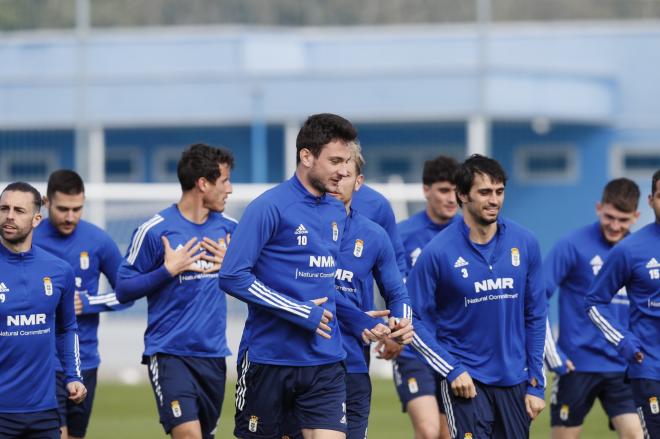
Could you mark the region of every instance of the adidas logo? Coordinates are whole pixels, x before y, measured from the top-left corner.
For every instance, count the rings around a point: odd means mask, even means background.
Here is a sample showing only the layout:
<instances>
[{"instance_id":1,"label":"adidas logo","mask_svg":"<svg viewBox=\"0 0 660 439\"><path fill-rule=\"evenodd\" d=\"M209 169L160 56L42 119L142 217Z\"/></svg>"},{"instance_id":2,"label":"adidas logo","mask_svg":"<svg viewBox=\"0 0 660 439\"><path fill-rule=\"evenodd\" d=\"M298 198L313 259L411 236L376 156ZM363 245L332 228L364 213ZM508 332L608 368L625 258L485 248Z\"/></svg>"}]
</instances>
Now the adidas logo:
<instances>
[{"instance_id":1,"label":"adidas logo","mask_svg":"<svg viewBox=\"0 0 660 439\"><path fill-rule=\"evenodd\" d=\"M660 263L654 258L653 258L646 264L646 268L650 268L648 269L655 268L660 268Z\"/></svg>"},{"instance_id":2,"label":"adidas logo","mask_svg":"<svg viewBox=\"0 0 660 439\"><path fill-rule=\"evenodd\" d=\"M299 235L308 234L308 232L306 228L305 228L303 224L300 224L296 230L295 233L295 235Z\"/></svg>"},{"instance_id":3,"label":"adidas logo","mask_svg":"<svg viewBox=\"0 0 660 439\"><path fill-rule=\"evenodd\" d=\"M454 264L454 268L458 268L463 267L469 265L467 261L466 261L461 257L459 257Z\"/></svg>"},{"instance_id":4,"label":"adidas logo","mask_svg":"<svg viewBox=\"0 0 660 439\"><path fill-rule=\"evenodd\" d=\"M5 284L4 282L0 282L0 293L2 293L9 292L10 290Z\"/></svg>"},{"instance_id":5,"label":"adidas logo","mask_svg":"<svg viewBox=\"0 0 660 439\"><path fill-rule=\"evenodd\" d=\"M603 265L603 261L599 255L596 255L595 257L591 259L590 263L592 266L595 265Z\"/></svg>"}]
</instances>

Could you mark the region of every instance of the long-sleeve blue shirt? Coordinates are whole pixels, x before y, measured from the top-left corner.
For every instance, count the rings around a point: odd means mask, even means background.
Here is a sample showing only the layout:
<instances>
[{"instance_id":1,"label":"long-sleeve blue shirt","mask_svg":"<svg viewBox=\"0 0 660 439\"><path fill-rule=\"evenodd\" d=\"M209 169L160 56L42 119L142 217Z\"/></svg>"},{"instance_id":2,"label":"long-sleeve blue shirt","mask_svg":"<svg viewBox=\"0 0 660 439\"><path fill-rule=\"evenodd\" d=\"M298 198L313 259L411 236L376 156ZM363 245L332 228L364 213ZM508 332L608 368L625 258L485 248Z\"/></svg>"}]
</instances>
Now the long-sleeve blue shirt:
<instances>
[{"instance_id":1,"label":"long-sleeve blue shirt","mask_svg":"<svg viewBox=\"0 0 660 439\"><path fill-rule=\"evenodd\" d=\"M375 280L390 312L393 317L413 320L416 333L412 345L416 355L444 376L452 380L465 370L443 348L438 345L434 335L414 315L403 279L396 262L395 253L384 229L358 212L352 210L347 219L339 257L336 279L338 293L346 297L364 312L373 309L373 284ZM354 326L352 321L347 321L340 315L339 320L344 348L347 353L346 364L348 373L367 373L368 369L361 339L358 333L354 334L350 326Z\"/></svg>"},{"instance_id":2,"label":"long-sleeve blue shirt","mask_svg":"<svg viewBox=\"0 0 660 439\"><path fill-rule=\"evenodd\" d=\"M0 413L25 413L52 409L57 407L55 374L53 359L57 354L64 368L66 382L81 381L79 350L73 299L74 291L74 275L69 264L33 244L30 251L19 253L12 252L0 244L0 366Z\"/></svg>"},{"instance_id":3,"label":"long-sleeve blue shirt","mask_svg":"<svg viewBox=\"0 0 660 439\"><path fill-rule=\"evenodd\" d=\"M117 300L114 292L99 293L99 283L101 272L105 275L110 285L114 289L117 272L122 259L120 251L110 236L104 231L91 223L81 220L71 235L63 235L46 219L34 231L34 244L44 249L69 263L74 270L76 291L79 295L83 304L82 314L77 316L78 330L80 341L80 351L82 370L96 369L101 361L98 349L98 329L100 312L111 311L125 308L130 305L120 304Z\"/></svg>"},{"instance_id":4,"label":"long-sleeve blue shirt","mask_svg":"<svg viewBox=\"0 0 660 439\"><path fill-rule=\"evenodd\" d=\"M442 224L434 223L429 217L425 209L397 224L398 231L402 241L406 257L407 270L409 271L414 266L417 259L426 245L440 232L456 220L460 220L460 216L456 216L446 223Z\"/></svg>"},{"instance_id":5,"label":"long-sleeve blue shirt","mask_svg":"<svg viewBox=\"0 0 660 439\"><path fill-rule=\"evenodd\" d=\"M561 373L566 370L565 361L566 357L571 360L578 372L623 372L626 368L626 362L604 338L598 329L592 325L584 311L584 298L591 284L601 268L604 261L613 246L604 239L599 221L572 232L557 242L544 260L544 275L548 300L559 287L559 335L557 346L553 347L554 341L550 333L546 342L546 359L551 368ZM628 328L629 301L624 289L619 291L608 307L613 318L624 327Z\"/></svg>"},{"instance_id":6,"label":"long-sleeve blue shirt","mask_svg":"<svg viewBox=\"0 0 660 439\"><path fill-rule=\"evenodd\" d=\"M489 260L485 259L481 252L469 238L469 229L464 221L456 221L441 232L425 247L409 275L407 284L413 307L425 322L434 322L436 334L441 345L460 361L474 379L489 385L510 386L534 380L538 383L536 387L529 385L527 392L542 398L545 382L543 371L543 356L547 309L539 245L532 233L514 222L499 218L495 247ZM427 300L434 295L435 300Z\"/></svg>"},{"instance_id":7,"label":"long-sleeve blue shirt","mask_svg":"<svg viewBox=\"0 0 660 439\"><path fill-rule=\"evenodd\" d=\"M435 224L429 217L426 210L422 210L396 225L402 240L406 256L407 272L411 270L423 249L439 232L443 230L449 225L461 217L457 215L448 222L444 224ZM413 358L415 354L410 347L406 347L400 354L400 358ZM430 296L427 300L435 300L434 296Z\"/></svg>"},{"instance_id":8,"label":"long-sleeve blue shirt","mask_svg":"<svg viewBox=\"0 0 660 439\"><path fill-rule=\"evenodd\" d=\"M365 184L358 191L353 194L352 203L352 207L363 215L381 226L387 233L395 251L396 257L397 265L401 273L405 276L407 272L406 257L405 251L396 224L396 219L391 204L382 194Z\"/></svg>"},{"instance_id":9,"label":"long-sleeve blue shirt","mask_svg":"<svg viewBox=\"0 0 660 439\"><path fill-rule=\"evenodd\" d=\"M226 339L226 296L217 284L218 272L205 273L186 271L172 278L164 265L164 247L161 237L165 236L174 250L182 247L194 236L199 243L205 237L228 244L237 223L218 212L211 212L203 224L192 223L182 215L175 204L160 212L137 228L118 272L116 292L119 302L126 302L146 296L148 305L148 324L144 336L145 356L161 353L184 356L217 358L231 355ZM211 263L201 259L196 262L199 268L206 269L211 268Z\"/></svg>"},{"instance_id":10,"label":"long-sleeve blue shirt","mask_svg":"<svg viewBox=\"0 0 660 439\"><path fill-rule=\"evenodd\" d=\"M325 308L336 315L335 282L336 263L345 222L346 213L342 204L331 196L326 195L318 197L310 194L295 175L291 179L265 192L248 205L235 231L224 259L219 278L222 289L248 304L248 314L241 344L248 347L250 361L256 363L295 366L308 366L334 363L343 360L345 356L336 319L330 320L332 339L325 339L315 333ZM328 301L321 306L314 305L311 300L327 296Z\"/></svg>"},{"instance_id":11,"label":"long-sleeve blue shirt","mask_svg":"<svg viewBox=\"0 0 660 439\"><path fill-rule=\"evenodd\" d=\"M604 336L628 362L628 377L659 380L660 376L660 223L656 222L644 227L618 244L611 250L585 299L585 305L588 315ZM613 296L625 285L630 303L630 313L629 328L621 324L612 313L610 305ZM634 360L634 353L641 350L645 357L641 364Z\"/></svg>"}]
</instances>

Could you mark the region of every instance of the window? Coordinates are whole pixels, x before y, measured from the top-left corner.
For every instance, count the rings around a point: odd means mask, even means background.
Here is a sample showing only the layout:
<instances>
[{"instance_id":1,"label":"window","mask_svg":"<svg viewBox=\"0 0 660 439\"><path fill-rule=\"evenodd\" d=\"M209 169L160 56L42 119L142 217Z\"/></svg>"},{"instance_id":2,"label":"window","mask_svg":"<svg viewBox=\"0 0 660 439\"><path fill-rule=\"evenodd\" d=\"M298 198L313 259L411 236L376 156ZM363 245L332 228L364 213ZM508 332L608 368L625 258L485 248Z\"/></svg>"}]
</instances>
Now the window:
<instances>
[{"instance_id":1,"label":"window","mask_svg":"<svg viewBox=\"0 0 660 439\"><path fill-rule=\"evenodd\" d=\"M2 151L2 160L0 160L0 180L9 181L46 181L50 173L58 168L60 164L57 153L53 151L40 148L37 150L29 147L23 148L22 146L21 150Z\"/></svg>"},{"instance_id":2,"label":"window","mask_svg":"<svg viewBox=\"0 0 660 439\"><path fill-rule=\"evenodd\" d=\"M611 173L613 177L626 177L634 179L645 179L651 176L656 170L660 169L660 145L650 145L648 146L639 146L635 147L617 146L612 149L611 160Z\"/></svg>"},{"instance_id":3,"label":"window","mask_svg":"<svg viewBox=\"0 0 660 439\"><path fill-rule=\"evenodd\" d=\"M153 157L151 161L152 165L152 173L155 182L178 182L177 171L177 166L183 150L183 147L167 146L156 148Z\"/></svg>"},{"instance_id":4,"label":"window","mask_svg":"<svg viewBox=\"0 0 660 439\"><path fill-rule=\"evenodd\" d=\"M144 168L144 160L142 151L136 147L108 147L106 151L105 173L107 182L141 182L145 181Z\"/></svg>"},{"instance_id":5,"label":"window","mask_svg":"<svg viewBox=\"0 0 660 439\"><path fill-rule=\"evenodd\" d=\"M578 154L575 147L563 145L525 145L516 149L514 157L514 171L518 180L527 183L538 183L569 184L574 183L578 180L579 174Z\"/></svg>"}]
</instances>

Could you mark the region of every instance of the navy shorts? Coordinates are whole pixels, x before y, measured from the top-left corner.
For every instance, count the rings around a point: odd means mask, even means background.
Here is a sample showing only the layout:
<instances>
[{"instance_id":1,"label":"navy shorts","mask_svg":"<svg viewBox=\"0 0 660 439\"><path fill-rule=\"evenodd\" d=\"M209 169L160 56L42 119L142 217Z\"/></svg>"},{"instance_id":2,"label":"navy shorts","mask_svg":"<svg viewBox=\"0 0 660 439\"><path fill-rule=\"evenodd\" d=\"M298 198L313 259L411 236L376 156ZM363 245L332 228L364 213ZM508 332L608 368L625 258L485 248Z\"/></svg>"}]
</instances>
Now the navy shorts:
<instances>
[{"instance_id":1,"label":"navy shorts","mask_svg":"<svg viewBox=\"0 0 660 439\"><path fill-rule=\"evenodd\" d=\"M393 374L396 390L402 405L402 411L406 412L408 403L415 398L428 395L437 397L438 404L441 413L445 413L440 392L440 382L445 379L418 358L400 357L393 361Z\"/></svg>"},{"instance_id":2,"label":"navy shorts","mask_svg":"<svg viewBox=\"0 0 660 439\"><path fill-rule=\"evenodd\" d=\"M54 409L29 413L0 413L0 439L13 439L17 438L26 439L60 439L60 425L58 411Z\"/></svg>"},{"instance_id":3,"label":"navy shorts","mask_svg":"<svg viewBox=\"0 0 660 439\"><path fill-rule=\"evenodd\" d=\"M452 393L446 380L441 383L441 389L450 433L452 438L487 438L500 439L529 437L529 431L531 420L527 414L524 400L527 388L526 382L517 385L504 387L486 385L474 380L477 396L472 399L457 397Z\"/></svg>"},{"instance_id":4,"label":"navy shorts","mask_svg":"<svg viewBox=\"0 0 660 439\"><path fill-rule=\"evenodd\" d=\"M226 375L226 365L225 358L212 358L179 356L159 353L142 359L148 362L149 376L156 400L160 421L167 435L175 427L186 422L198 420L201 426L202 436L206 438L213 438L220 415L223 401Z\"/></svg>"},{"instance_id":5,"label":"navy shorts","mask_svg":"<svg viewBox=\"0 0 660 439\"><path fill-rule=\"evenodd\" d=\"M347 373L345 382L346 384L346 411L348 426L347 439L363 439L367 437L368 420L370 411L372 388L370 378L368 373ZM283 422L282 435L282 439L303 439L299 426L295 425L295 421L290 414L286 414Z\"/></svg>"},{"instance_id":6,"label":"navy shorts","mask_svg":"<svg viewBox=\"0 0 660 439\"><path fill-rule=\"evenodd\" d=\"M633 390L634 400L646 438L656 439L660 438L660 380L640 379L631 379L631 385Z\"/></svg>"},{"instance_id":7,"label":"navy shorts","mask_svg":"<svg viewBox=\"0 0 660 439\"><path fill-rule=\"evenodd\" d=\"M558 426L573 427L582 425L586 416L591 409L596 399L599 399L605 411L610 419L623 414L632 414L636 412L631 385L625 382L625 373L598 373L572 372L560 377L556 376L553 383L551 401L551 426Z\"/></svg>"},{"instance_id":8,"label":"navy shorts","mask_svg":"<svg viewBox=\"0 0 660 439\"><path fill-rule=\"evenodd\" d=\"M326 429L347 433L345 368L342 362L316 366L284 366L250 363L247 352L238 364L238 380L236 386L236 410L234 435L239 438L281 438L283 434L290 433L291 427L309 429Z\"/></svg>"},{"instance_id":9,"label":"navy shorts","mask_svg":"<svg viewBox=\"0 0 660 439\"><path fill-rule=\"evenodd\" d=\"M57 389L58 411L61 427L67 427L69 435L76 437L85 437L90 418L94 399L97 380L97 369L82 370L83 383L87 390L87 395L81 404L76 404L69 400L63 372L56 372L57 379L56 381Z\"/></svg>"},{"instance_id":10,"label":"navy shorts","mask_svg":"<svg viewBox=\"0 0 660 439\"><path fill-rule=\"evenodd\" d=\"M363 439L367 437L367 431L371 400L372 388L370 378L368 373L348 373L346 376L346 412L348 423L347 439Z\"/></svg>"}]
</instances>

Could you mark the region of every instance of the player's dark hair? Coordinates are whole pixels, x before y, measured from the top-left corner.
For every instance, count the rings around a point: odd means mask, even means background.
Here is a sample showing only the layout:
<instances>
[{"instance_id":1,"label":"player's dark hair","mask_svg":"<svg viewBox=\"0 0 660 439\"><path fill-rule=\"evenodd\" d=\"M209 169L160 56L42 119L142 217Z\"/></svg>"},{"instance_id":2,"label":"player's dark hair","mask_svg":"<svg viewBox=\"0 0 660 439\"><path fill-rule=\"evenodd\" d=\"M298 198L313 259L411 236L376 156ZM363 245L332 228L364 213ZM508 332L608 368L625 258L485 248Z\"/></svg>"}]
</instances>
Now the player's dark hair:
<instances>
[{"instance_id":1,"label":"player's dark hair","mask_svg":"<svg viewBox=\"0 0 660 439\"><path fill-rule=\"evenodd\" d=\"M32 193L33 199L34 208L35 214L39 212L42 205L42 200L40 192L36 188L29 184L25 182L20 181L11 183L5 187L0 195L0 197L6 192L11 191L28 193Z\"/></svg>"},{"instance_id":2,"label":"player's dark hair","mask_svg":"<svg viewBox=\"0 0 660 439\"><path fill-rule=\"evenodd\" d=\"M177 174L182 190L187 191L193 189L198 179L203 178L214 184L221 174L219 165L226 164L232 169L234 165L234 158L232 152L227 149L215 147L200 143L189 146L183 152L177 166Z\"/></svg>"},{"instance_id":3,"label":"player's dark hair","mask_svg":"<svg viewBox=\"0 0 660 439\"><path fill-rule=\"evenodd\" d=\"M660 169L659 169L653 174L652 179L652 183L651 194L653 195L657 189L657 183L660 179Z\"/></svg>"},{"instance_id":4,"label":"player's dark hair","mask_svg":"<svg viewBox=\"0 0 660 439\"><path fill-rule=\"evenodd\" d=\"M305 122L299 132L296 140L297 158L297 163L300 163L300 151L305 148L311 151L314 158L319 156L324 145L336 140L347 142L354 141L357 137L357 131L350 121L340 116L329 113L311 115Z\"/></svg>"},{"instance_id":5,"label":"player's dark hair","mask_svg":"<svg viewBox=\"0 0 660 439\"><path fill-rule=\"evenodd\" d=\"M631 213L637 211L640 195L640 190L637 184L632 180L625 178L618 178L608 182L603 191L601 202L603 204L609 204L621 212Z\"/></svg>"},{"instance_id":6,"label":"player's dark hair","mask_svg":"<svg viewBox=\"0 0 660 439\"><path fill-rule=\"evenodd\" d=\"M431 186L433 183L445 181L449 182L453 184L455 180L456 173L459 165L457 161L453 158L442 155L440 155L435 158L427 161L424 164L422 181L424 185Z\"/></svg>"},{"instance_id":7,"label":"player's dark hair","mask_svg":"<svg viewBox=\"0 0 660 439\"><path fill-rule=\"evenodd\" d=\"M494 159L477 154L474 154L460 164L456 173L455 181L456 185L457 193L463 195L468 195L472 187L474 180L476 174L487 175L494 183L502 183L506 186L507 177L505 172L501 165ZM460 198L457 196L459 205L463 206Z\"/></svg>"},{"instance_id":8,"label":"player's dark hair","mask_svg":"<svg viewBox=\"0 0 660 439\"><path fill-rule=\"evenodd\" d=\"M83 181L79 174L72 170L66 169L59 169L50 174L47 186L47 196L50 200L57 192L68 195L77 195L84 192L85 190Z\"/></svg>"}]
</instances>

